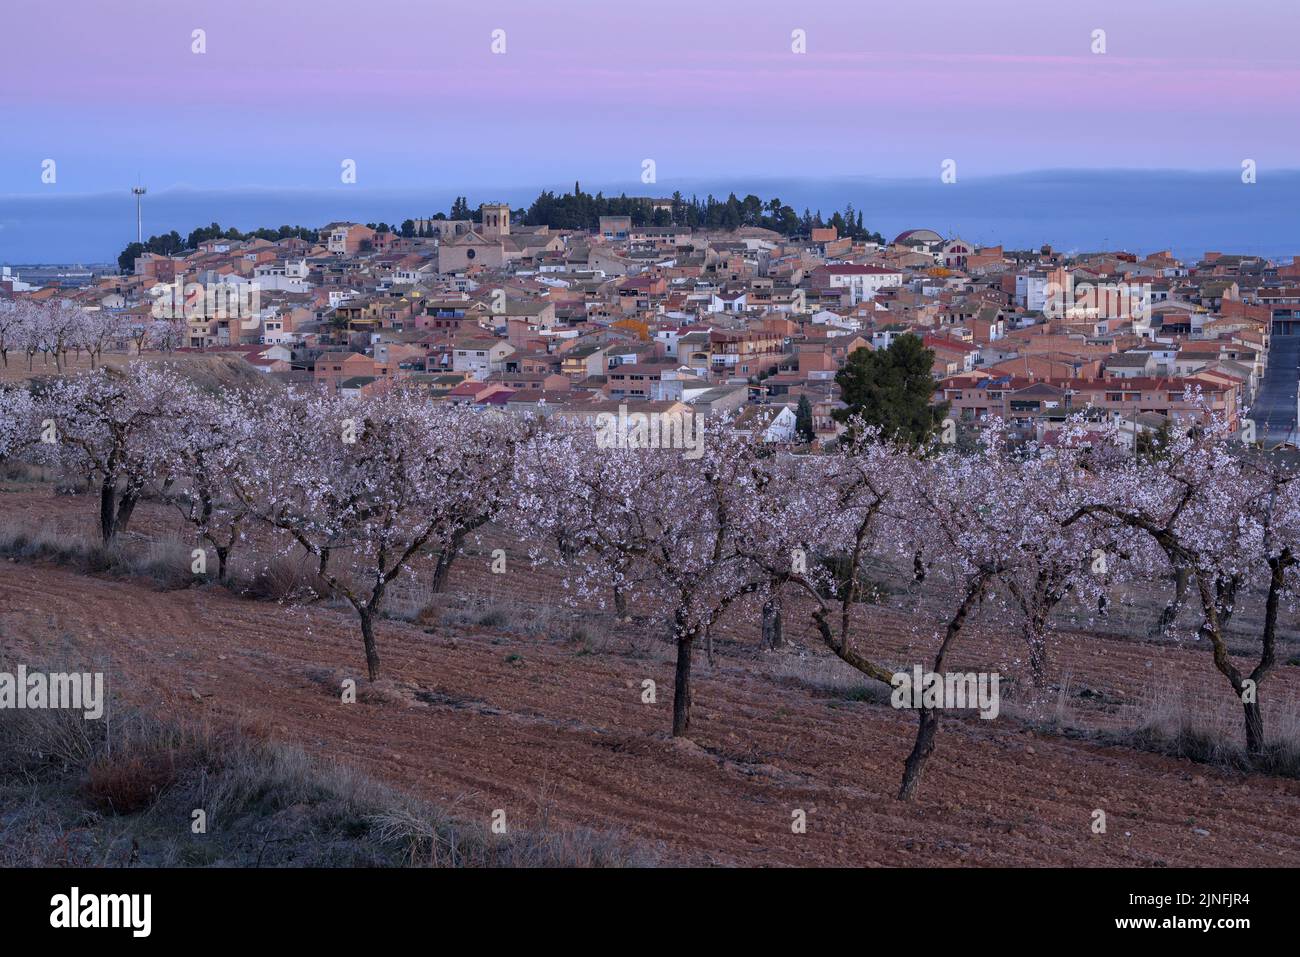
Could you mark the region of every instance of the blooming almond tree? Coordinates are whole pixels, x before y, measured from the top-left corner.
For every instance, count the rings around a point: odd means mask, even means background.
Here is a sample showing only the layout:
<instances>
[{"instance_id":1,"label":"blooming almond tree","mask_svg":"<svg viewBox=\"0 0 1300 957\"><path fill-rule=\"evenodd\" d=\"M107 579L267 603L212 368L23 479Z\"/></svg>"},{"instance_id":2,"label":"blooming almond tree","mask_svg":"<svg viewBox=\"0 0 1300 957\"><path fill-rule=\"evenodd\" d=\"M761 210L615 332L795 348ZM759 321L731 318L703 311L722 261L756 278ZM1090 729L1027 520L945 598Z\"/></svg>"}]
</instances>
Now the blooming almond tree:
<instances>
[{"instance_id":1,"label":"blooming almond tree","mask_svg":"<svg viewBox=\"0 0 1300 957\"><path fill-rule=\"evenodd\" d=\"M33 307L25 301L0 300L0 362L7 369L10 352L15 350L24 351L27 342L32 334L33 316Z\"/></svg>"},{"instance_id":2,"label":"blooming almond tree","mask_svg":"<svg viewBox=\"0 0 1300 957\"><path fill-rule=\"evenodd\" d=\"M26 356L28 371L33 371L34 356L46 348L47 342L45 327L46 307L42 304L22 300L17 306L21 317L14 331L14 346Z\"/></svg>"},{"instance_id":3,"label":"blooming almond tree","mask_svg":"<svg viewBox=\"0 0 1300 957\"><path fill-rule=\"evenodd\" d=\"M824 644L843 661L885 687L895 688L895 675L855 638L854 609L859 601L864 560L874 551L898 560L912 558L922 567L935 568L957 580L954 603L930 670L942 676L946 660L972 612L992 588L1023 532L1014 524L1015 476L994 433L977 456L951 451L931 455L882 440L869 428L852 444L823 462L798 456L763 465L766 478L757 520L751 526L766 568L777 574L791 551L802 559L803 542L818 543L836 557L829 592L813 571L791 573L787 579L814 598L813 622ZM926 761L934 748L940 710L927 704L919 708L916 740L905 765L899 800L914 798ZM940 574L926 577L926 588L942 599Z\"/></svg>"},{"instance_id":4,"label":"blooming almond tree","mask_svg":"<svg viewBox=\"0 0 1300 957\"><path fill-rule=\"evenodd\" d=\"M121 316L109 310L101 309L84 313L79 329L75 347L86 351L93 369L102 359L104 350L110 345L127 337L127 327Z\"/></svg>"},{"instance_id":5,"label":"blooming almond tree","mask_svg":"<svg viewBox=\"0 0 1300 957\"><path fill-rule=\"evenodd\" d=\"M184 344L186 329L186 321L182 316L171 318L160 318L150 321L146 327L144 340L137 342L137 349L142 350L146 342L155 349L160 352L169 354Z\"/></svg>"},{"instance_id":6,"label":"blooming almond tree","mask_svg":"<svg viewBox=\"0 0 1300 957\"><path fill-rule=\"evenodd\" d=\"M914 519L908 526L916 531L915 543L928 567L935 567L955 584L948 602L947 622L929 667L930 674L942 676L949 657L971 615L987 597L991 597L997 582L1021 551L1024 542L1042 530L1025 524L1027 496L1021 473L1006 452L1003 433L997 424L984 432L976 454L951 449L912 460ZM912 750L907 759L898 798L908 800L916 794L927 760L934 749L942 710L923 700L918 709L918 729ZM930 578L926 583L939 596L939 583Z\"/></svg>"},{"instance_id":7,"label":"blooming almond tree","mask_svg":"<svg viewBox=\"0 0 1300 957\"><path fill-rule=\"evenodd\" d=\"M36 419L52 424L54 442L34 445L43 460L50 460L69 475L88 478L99 485L99 523L102 542L107 546L126 528L135 507L148 485L163 476L166 446L164 426L195 400L192 388L176 373L141 363L131 363L124 372L104 368L54 381L39 397Z\"/></svg>"},{"instance_id":8,"label":"blooming almond tree","mask_svg":"<svg viewBox=\"0 0 1300 957\"><path fill-rule=\"evenodd\" d=\"M830 651L866 676L889 686L893 675L854 642L853 611L864 599L862 578L866 561L874 554L896 558L912 554L908 527L914 507L910 499L910 454L904 445L882 440L878 431L857 423L858 439L829 456L770 456L755 463L758 493L744 546L767 570L778 588L788 584L803 590L816 601L812 616L817 633Z\"/></svg>"},{"instance_id":9,"label":"blooming almond tree","mask_svg":"<svg viewBox=\"0 0 1300 957\"><path fill-rule=\"evenodd\" d=\"M1294 607L1296 592L1296 569L1300 561L1300 473L1293 464L1263 452L1248 452L1242 469L1254 493L1246 498L1249 523L1260 530L1252 557L1267 568L1264 615L1259 658L1249 674L1242 681L1243 690L1248 686L1254 693L1250 695L1242 694L1248 754L1256 759L1263 754L1266 746L1262 711L1258 699L1258 687L1277 665L1277 627L1281 602L1285 599ZM1237 544L1255 544L1255 538L1240 537Z\"/></svg>"},{"instance_id":10,"label":"blooming almond tree","mask_svg":"<svg viewBox=\"0 0 1300 957\"><path fill-rule=\"evenodd\" d=\"M36 413L36 403L29 389L18 386L0 386L0 462L18 457L39 439L40 428Z\"/></svg>"},{"instance_id":11,"label":"blooming almond tree","mask_svg":"<svg viewBox=\"0 0 1300 957\"><path fill-rule=\"evenodd\" d=\"M61 371L66 363L68 351L80 345L87 322L87 314L85 310L69 300L64 299L50 304L43 309L39 322L45 350L53 354L56 368Z\"/></svg>"},{"instance_id":12,"label":"blooming almond tree","mask_svg":"<svg viewBox=\"0 0 1300 957\"><path fill-rule=\"evenodd\" d=\"M1243 706L1247 754L1256 759L1264 755L1265 743L1259 686L1275 665L1277 606L1291 586L1289 573L1294 564L1298 546L1297 477L1285 464L1245 448L1225 421L1206 414L1203 424L1179 431L1160 456L1127 460L1109 470L1090 500L1080 505L1070 520L1100 517L1143 534L1159 547L1176 573L1195 579L1201 614L1197 638L1210 646L1215 667L1226 679ZM1242 673L1228 648L1228 628L1242 596L1252 581L1267 581L1266 615L1260 658L1250 673Z\"/></svg>"},{"instance_id":13,"label":"blooming almond tree","mask_svg":"<svg viewBox=\"0 0 1300 957\"><path fill-rule=\"evenodd\" d=\"M512 484L515 445L527 431L529 423L506 416L432 404L424 393L397 386L375 396L356 399L311 394L276 403L242 402L257 443L233 486L251 510L288 535L316 558L320 575L358 614L370 680L377 680L381 668L374 630L389 585L400 573L414 573L413 561L429 548L442 552L505 506Z\"/></svg>"},{"instance_id":14,"label":"blooming almond tree","mask_svg":"<svg viewBox=\"0 0 1300 957\"><path fill-rule=\"evenodd\" d=\"M1018 525L1024 533L1017 536L1014 552L1007 555L998 578L1012 597L1027 648L1032 682L1042 686L1048 662L1049 619L1062 600L1072 595L1080 608L1103 610L1108 590L1130 567L1133 553L1142 549L1127 529L1092 521L1070 521L1076 510L1087 501L1096 484L1105 481L1104 463L1127 455L1117 444L1113 429L1101 429L1077 415L1054 433L1052 444L1031 443L1012 462L1016 481L1008 488Z\"/></svg>"},{"instance_id":15,"label":"blooming almond tree","mask_svg":"<svg viewBox=\"0 0 1300 957\"><path fill-rule=\"evenodd\" d=\"M708 431L702 453L694 458L675 448L600 447L593 430L555 425L535 438L521 454L519 512L523 521L544 536L554 536L560 528L576 546L566 567L566 582L578 597L602 604L610 588L627 592L629 600L662 626L676 646L672 735L684 736L690 731L692 657L695 647L735 601L764 587L769 577L741 545L756 490L752 462L760 450L752 440L720 429Z\"/></svg>"},{"instance_id":16,"label":"blooming almond tree","mask_svg":"<svg viewBox=\"0 0 1300 957\"><path fill-rule=\"evenodd\" d=\"M868 428L857 441L829 457L789 457L762 464L768 476L756 534L766 567L779 574L791 551L801 555L807 542L829 551L830 586L816 578L817 566L786 579L814 597L813 622L825 646L870 679L893 689L896 677L863 642L853 611L861 599L863 567L869 555L914 563L916 579L931 597L947 603L947 620L929 670L940 676L973 611L989 599L998 605L1000 584L1016 598L1002 609L1010 619L1023 614L1032 660L1045 661L1046 621L1053 607L1072 589L1089 595L1105 586L1091 576L1097 541L1114 541L1091 527L1073 526L1063 535L1062 523L1071 516L1086 448L1065 446L1028 455L1009 455L1003 429L997 423L985 433L975 453L933 448L914 450L882 441ZM917 733L898 796L906 801L915 795L939 728L939 707L919 707Z\"/></svg>"},{"instance_id":17,"label":"blooming almond tree","mask_svg":"<svg viewBox=\"0 0 1300 957\"><path fill-rule=\"evenodd\" d=\"M218 559L218 581L227 582L231 552L242 537L249 509L245 500L235 493L234 484L248 473L247 457L258 447L254 416L247 413L253 398L229 393L220 396L198 394L171 419L162 424L161 435L165 443L164 467L173 486L171 500L185 520L194 526L201 538L213 547Z\"/></svg>"}]
</instances>

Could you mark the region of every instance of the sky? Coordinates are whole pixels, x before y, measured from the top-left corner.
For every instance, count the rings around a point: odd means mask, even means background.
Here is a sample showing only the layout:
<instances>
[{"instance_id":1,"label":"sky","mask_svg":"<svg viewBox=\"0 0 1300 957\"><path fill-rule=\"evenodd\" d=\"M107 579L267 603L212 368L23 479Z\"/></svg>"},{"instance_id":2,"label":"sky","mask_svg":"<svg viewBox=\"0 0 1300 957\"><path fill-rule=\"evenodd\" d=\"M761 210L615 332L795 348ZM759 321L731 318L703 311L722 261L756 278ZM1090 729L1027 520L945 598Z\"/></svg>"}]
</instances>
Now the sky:
<instances>
[{"instance_id":1,"label":"sky","mask_svg":"<svg viewBox=\"0 0 1300 957\"><path fill-rule=\"evenodd\" d=\"M1255 159L1260 173L1300 166L1300 18L1293 0L1098 0L1087 2L930 0L924 4L847 0L773 3L765 0L476 0L222 0L6 0L0 42L0 196L64 196L124 190L139 179L155 189L338 188L344 160L353 160L358 187L447 189L590 181L645 195L644 162L653 159L657 183L685 178L862 176L938 178L943 160L954 160L959 179L1055 168L1238 170L1244 159ZM804 30L807 53L792 52L794 30ZM1105 53L1092 53L1096 30L1105 30ZM492 52L494 30L504 31L504 53ZM203 30L206 52L194 53L194 30ZM42 181L45 160L54 160L54 182Z\"/></svg>"}]
</instances>

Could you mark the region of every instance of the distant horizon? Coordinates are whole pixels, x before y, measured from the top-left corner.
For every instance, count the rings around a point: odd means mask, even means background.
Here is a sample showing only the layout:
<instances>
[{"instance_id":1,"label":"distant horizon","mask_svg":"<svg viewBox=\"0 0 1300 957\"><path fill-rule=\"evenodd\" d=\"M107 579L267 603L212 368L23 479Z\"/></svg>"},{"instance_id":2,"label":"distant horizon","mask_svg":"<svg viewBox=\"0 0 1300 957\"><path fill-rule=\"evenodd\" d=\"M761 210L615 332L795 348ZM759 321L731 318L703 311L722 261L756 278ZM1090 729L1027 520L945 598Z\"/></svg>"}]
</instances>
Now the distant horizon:
<instances>
[{"instance_id":1,"label":"distant horizon","mask_svg":"<svg viewBox=\"0 0 1300 957\"><path fill-rule=\"evenodd\" d=\"M16 38L0 64L6 107L0 130L0 262L111 261L135 235L131 185L145 185L145 236L217 221L243 229L344 219L398 221L448 207L453 195L522 203L544 187L566 191L575 179L607 194L773 193L797 209L854 205L884 235L916 225L1013 246L1235 247L1261 256L1290 251L1291 231L1279 210L1300 208L1300 23L1289 0L1259 0L1225 13L1218 0L1102 0L1027 8L1023 0L933 0L924 11L843 0L774 5L737 0L660 0L651 8L579 0L564 9L517 0L471 5L405 0L372 0L362 9L350 0L227 0L220 7L145 0L118 7L84 0L16 1L5 12L6 35ZM1258 171L1255 186L1239 181L1246 162ZM957 183L939 184L946 165Z\"/></svg>"},{"instance_id":2,"label":"distant horizon","mask_svg":"<svg viewBox=\"0 0 1300 957\"><path fill-rule=\"evenodd\" d=\"M349 0L280 3L228 0L219 7L141 0L115 7L84 0L18 1L5 10L6 34L16 39L0 66L7 120L0 130L0 195L39 191L88 195L136 182L228 189L236 182L281 189L338 186L342 162L355 161L359 187L418 188L425 182L551 183L581 167L592 182L639 182L644 161L654 161L659 179L757 177L925 176L951 158L963 177L986 177L1053 168L1227 171L1252 158L1263 171L1300 168L1300 67L1294 56L1300 25L1285 0L1256 0L1227 14L1213 0L1094 0L1076 6L1037 5L1027 16L1023 0L933 0L922 19L908 7L819 0L793 7L731 0L661 0L651 9L591 2L574 4L570 15L519 0L477 5L373 0L362 10ZM58 167L55 182L43 177L47 159Z\"/></svg>"},{"instance_id":3,"label":"distant horizon","mask_svg":"<svg viewBox=\"0 0 1300 957\"><path fill-rule=\"evenodd\" d=\"M1109 249L1137 252L1170 249L1184 260L1210 249L1289 259L1300 242L1285 210L1300 207L1300 168L1259 171L1256 183L1243 184L1240 169L1216 170L1063 167L958 178L955 183L940 183L937 166L933 177L744 175L663 179L654 183L607 181L575 175L564 180L509 186L466 183L432 187L333 186L328 188L257 186L202 187L186 184L151 186L144 200L144 238L175 230L183 235L213 221L245 231L283 225L318 227L330 221L391 222L448 212L452 199L464 194L473 208L482 202L503 201L521 209L543 190L568 193L576 180L586 192L616 195L666 197L679 190L686 198L754 194L766 201L776 196L802 213L806 207L827 217L851 203L864 214L864 225L890 238L907 228L926 227L980 244L1032 249L1047 243L1063 251ZM112 263L135 235L135 207L129 184L116 191L0 194L0 264L19 266Z\"/></svg>"},{"instance_id":4,"label":"distant horizon","mask_svg":"<svg viewBox=\"0 0 1300 957\"><path fill-rule=\"evenodd\" d=\"M0 199L65 199L129 195L133 186L142 185L149 190L148 195L177 191L213 193L265 191L279 193L367 193L371 194L404 193L431 188L427 184L405 183L382 186L344 185L312 186L248 182L213 186L181 181L155 186L141 178L116 188L106 187L91 190L51 192L48 188L37 187L15 192L0 192ZM677 190L689 195L681 184L698 183L716 185L726 181L724 177L702 175L678 177L658 182L596 180L577 174L567 178L529 183L470 183L447 188L462 196L468 190L494 195L493 190L544 190L571 191L575 181L587 192L603 192L607 195L650 196L669 196ZM1051 166L1040 168L962 176L954 185L1002 180L1079 175L1089 176L1104 175L1175 176L1225 178L1235 183L1240 183L1241 168L1192 167L1089 166ZM815 176L773 173L734 173L735 181L747 184L746 192L752 192L749 184L792 182L860 182L878 184L927 184L938 180L939 167L936 163L934 175L905 175L850 173ZM1259 177L1300 175L1300 162L1293 166L1263 170Z\"/></svg>"}]
</instances>

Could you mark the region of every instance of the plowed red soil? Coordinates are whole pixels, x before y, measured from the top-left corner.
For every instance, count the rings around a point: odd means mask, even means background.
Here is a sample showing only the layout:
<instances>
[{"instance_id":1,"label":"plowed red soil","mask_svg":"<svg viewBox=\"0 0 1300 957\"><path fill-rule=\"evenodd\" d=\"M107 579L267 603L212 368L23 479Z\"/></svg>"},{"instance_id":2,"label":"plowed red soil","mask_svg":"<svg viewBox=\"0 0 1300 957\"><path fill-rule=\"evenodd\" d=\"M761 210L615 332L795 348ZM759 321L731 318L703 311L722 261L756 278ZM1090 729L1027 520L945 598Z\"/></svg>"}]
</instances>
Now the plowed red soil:
<instances>
[{"instance_id":1,"label":"plowed red soil","mask_svg":"<svg viewBox=\"0 0 1300 957\"><path fill-rule=\"evenodd\" d=\"M520 825L548 821L624 831L630 839L657 845L665 863L748 865L1300 865L1300 781L1227 771L1127 748L1035 732L1014 719L947 718L916 802L894 800L915 718L877 703L852 701L797 679L800 651L757 653L751 637L728 633L713 666L699 656L692 742L670 739L672 664L666 654L611 633L608 618L590 616L595 642L524 636L499 629L383 621L377 631L386 677L367 692L355 615L346 609L290 607L238 598L212 585L168 592L59 567L0 561L0 643L4 661L98 664L112 692L170 716L209 715L246 721L316 754L360 768L468 818L485 820L498 807ZM1082 636L1064 648L1054 666L1107 696L1125 701L1158 670L1219 694L1223 691L1201 650ZM556 583L532 574L498 582L469 557L453 575L453 590L495 589L496 597L532 601L555 593ZM913 625L901 609L876 612L879 645L905 659ZM974 635L959 664L1014 656L1006 640ZM1265 688L1293 694L1296 668L1290 667ZM362 700L341 704L339 683L356 677ZM657 681L657 704L642 704L642 680ZM792 812L807 813L807 833L791 833ZM1106 834L1091 831L1096 809L1107 813ZM796 639L806 630L792 612L786 627Z\"/></svg>"}]
</instances>

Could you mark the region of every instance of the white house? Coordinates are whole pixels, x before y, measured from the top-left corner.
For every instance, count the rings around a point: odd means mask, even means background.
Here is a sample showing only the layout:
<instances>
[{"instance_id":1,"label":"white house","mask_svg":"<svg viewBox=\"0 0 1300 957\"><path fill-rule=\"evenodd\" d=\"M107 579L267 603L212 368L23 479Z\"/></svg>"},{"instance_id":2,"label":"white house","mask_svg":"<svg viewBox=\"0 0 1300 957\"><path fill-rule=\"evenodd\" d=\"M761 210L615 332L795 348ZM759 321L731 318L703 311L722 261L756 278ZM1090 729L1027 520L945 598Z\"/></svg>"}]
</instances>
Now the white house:
<instances>
[{"instance_id":1,"label":"white house","mask_svg":"<svg viewBox=\"0 0 1300 957\"><path fill-rule=\"evenodd\" d=\"M304 293L309 291L311 287L308 281L308 268L305 260L265 263L257 266L254 271L254 280L261 289Z\"/></svg>"},{"instance_id":2,"label":"white house","mask_svg":"<svg viewBox=\"0 0 1300 957\"><path fill-rule=\"evenodd\" d=\"M747 307L747 293L727 293L713 292L706 310L711 313L728 312L742 313Z\"/></svg>"},{"instance_id":3,"label":"white house","mask_svg":"<svg viewBox=\"0 0 1300 957\"><path fill-rule=\"evenodd\" d=\"M453 349L453 372L467 372L477 380L485 380L491 373L503 371L505 359L517 350L503 339L479 337L463 339L456 342Z\"/></svg>"},{"instance_id":4,"label":"white house","mask_svg":"<svg viewBox=\"0 0 1300 957\"><path fill-rule=\"evenodd\" d=\"M763 442L789 443L794 441L797 433L797 418L794 409L788 406L783 406L773 414L771 407L749 406L731 425L731 432L752 436L757 430Z\"/></svg>"},{"instance_id":5,"label":"white house","mask_svg":"<svg viewBox=\"0 0 1300 957\"><path fill-rule=\"evenodd\" d=\"M1045 273L1037 272L1017 274L1016 279L1016 302L1031 311L1041 312L1046 308L1048 279Z\"/></svg>"},{"instance_id":6,"label":"white house","mask_svg":"<svg viewBox=\"0 0 1300 957\"><path fill-rule=\"evenodd\" d=\"M842 289L847 287L850 291L850 304L855 305L865 300L873 299L880 289L901 286L903 278L902 272L878 266L841 263L824 266L828 286L832 289Z\"/></svg>"}]
</instances>

